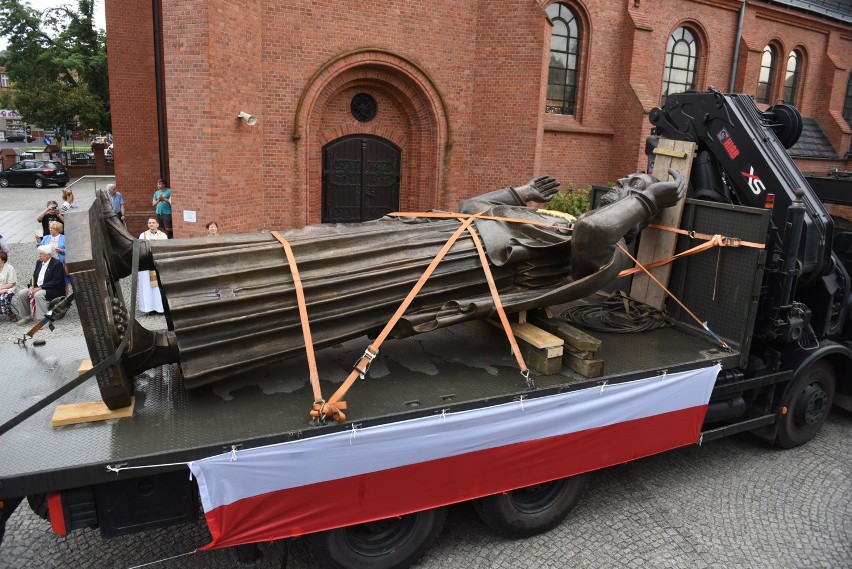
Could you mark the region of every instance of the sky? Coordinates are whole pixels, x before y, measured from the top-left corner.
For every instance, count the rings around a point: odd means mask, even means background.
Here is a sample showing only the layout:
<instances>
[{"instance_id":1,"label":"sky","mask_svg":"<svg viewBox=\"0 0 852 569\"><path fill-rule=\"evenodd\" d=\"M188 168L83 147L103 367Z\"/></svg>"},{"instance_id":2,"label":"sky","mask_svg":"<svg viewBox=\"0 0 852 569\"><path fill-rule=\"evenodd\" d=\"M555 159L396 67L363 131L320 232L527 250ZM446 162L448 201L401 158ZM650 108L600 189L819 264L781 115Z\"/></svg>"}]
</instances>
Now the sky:
<instances>
[{"instance_id":1,"label":"sky","mask_svg":"<svg viewBox=\"0 0 852 569\"><path fill-rule=\"evenodd\" d=\"M34 9L40 12L47 8L63 5L69 5L76 6L76 0L24 0L23 3L28 4ZM104 8L105 0L95 0L95 23L97 28L106 29ZM6 49L6 42L5 38L0 38L0 49Z\"/></svg>"}]
</instances>

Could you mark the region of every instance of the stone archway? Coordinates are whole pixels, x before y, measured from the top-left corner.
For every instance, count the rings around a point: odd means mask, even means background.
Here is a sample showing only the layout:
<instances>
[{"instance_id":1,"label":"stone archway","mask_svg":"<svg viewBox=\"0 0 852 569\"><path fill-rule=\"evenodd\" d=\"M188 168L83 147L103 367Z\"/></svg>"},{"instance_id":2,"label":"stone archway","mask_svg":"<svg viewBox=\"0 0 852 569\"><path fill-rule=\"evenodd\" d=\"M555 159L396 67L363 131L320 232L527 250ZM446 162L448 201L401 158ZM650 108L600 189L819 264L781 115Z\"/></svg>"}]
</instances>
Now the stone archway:
<instances>
[{"instance_id":1,"label":"stone archway","mask_svg":"<svg viewBox=\"0 0 852 569\"><path fill-rule=\"evenodd\" d=\"M292 137L299 160L297 180L305 205L305 224L320 222L322 217L322 148L330 142L349 135L369 135L388 140L398 147L405 157L400 168L400 208L404 210L420 210L437 207L441 202L450 138L449 122L444 102L430 77L410 61L394 53L376 49L365 49L347 53L330 60L315 74L306 87L298 104ZM377 101L377 113L373 119L362 121L352 116L350 104L356 95L368 95Z\"/></svg>"}]
</instances>

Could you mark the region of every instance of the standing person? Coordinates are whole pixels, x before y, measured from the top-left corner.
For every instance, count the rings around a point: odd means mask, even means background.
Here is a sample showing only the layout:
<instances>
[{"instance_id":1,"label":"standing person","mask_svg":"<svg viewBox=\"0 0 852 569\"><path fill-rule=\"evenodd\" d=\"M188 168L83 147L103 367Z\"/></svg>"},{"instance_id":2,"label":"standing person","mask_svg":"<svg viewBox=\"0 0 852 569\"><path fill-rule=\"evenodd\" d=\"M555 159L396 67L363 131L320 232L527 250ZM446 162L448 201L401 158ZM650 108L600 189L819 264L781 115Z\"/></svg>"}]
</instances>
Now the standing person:
<instances>
[{"instance_id":1,"label":"standing person","mask_svg":"<svg viewBox=\"0 0 852 569\"><path fill-rule=\"evenodd\" d=\"M161 179L157 181L157 189L153 195L152 204L155 208L156 220L170 239L172 236L172 220L171 197L171 191L165 180Z\"/></svg>"},{"instance_id":2,"label":"standing person","mask_svg":"<svg viewBox=\"0 0 852 569\"><path fill-rule=\"evenodd\" d=\"M211 221L206 224L206 228L209 236L219 235L218 229L218 225L216 221Z\"/></svg>"},{"instance_id":3,"label":"standing person","mask_svg":"<svg viewBox=\"0 0 852 569\"><path fill-rule=\"evenodd\" d=\"M164 313L163 304L156 271L138 271L139 310L144 313ZM166 234L159 230L159 225L156 217L149 217L147 223L148 229L139 236L139 240L159 240L168 238Z\"/></svg>"},{"instance_id":4,"label":"standing person","mask_svg":"<svg viewBox=\"0 0 852 569\"><path fill-rule=\"evenodd\" d=\"M9 315L13 315L12 308L12 300L14 296L17 282L17 276L14 267L8 263L8 253L4 250L0 250L0 314Z\"/></svg>"},{"instance_id":5,"label":"standing person","mask_svg":"<svg viewBox=\"0 0 852 569\"><path fill-rule=\"evenodd\" d=\"M49 200L46 205L46 208L39 213L36 217L36 221L40 222L42 226L42 230L40 234L36 231L36 243L40 242L43 237L49 233L49 223L52 221L60 221L64 223L64 217L59 212L59 207L57 202L53 200Z\"/></svg>"},{"instance_id":6,"label":"standing person","mask_svg":"<svg viewBox=\"0 0 852 569\"><path fill-rule=\"evenodd\" d=\"M25 315L17 322L21 326L33 321L30 304L33 301L35 305L35 318L41 320L47 311L49 301L64 296L65 288L65 272L61 263L51 255L53 249L48 245L43 245L38 248L38 255L39 259L36 263L30 286L13 297L13 305L18 315Z\"/></svg>"},{"instance_id":7,"label":"standing person","mask_svg":"<svg viewBox=\"0 0 852 569\"><path fill-rule=\"evenodd\" d=\"M109 196L109 200L113 210L126 227L125 212L125 206L122 194L117 191L116 184L108 184L106 188Z\"/></svg>"},{"instance_id":8,"label":"standing person","mask_svg":"<svg viewBox=\"0 0 852 569\"><path fill-rule=\"evenodd\" d=\"M74 196L73 191L65 187L62 191L62 196L63 202L59 209L60 219L64 224L64 216L73 206Z\"/></svg>"}]
</instances>

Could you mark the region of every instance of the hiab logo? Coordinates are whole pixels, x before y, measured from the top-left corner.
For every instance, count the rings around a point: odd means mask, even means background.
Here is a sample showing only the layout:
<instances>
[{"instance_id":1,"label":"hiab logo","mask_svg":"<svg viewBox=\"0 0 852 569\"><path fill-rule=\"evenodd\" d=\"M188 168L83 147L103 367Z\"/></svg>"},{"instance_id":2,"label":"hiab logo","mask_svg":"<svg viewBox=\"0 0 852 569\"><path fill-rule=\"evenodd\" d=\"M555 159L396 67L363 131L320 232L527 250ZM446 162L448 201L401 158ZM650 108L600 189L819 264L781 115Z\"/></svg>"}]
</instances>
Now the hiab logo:
<instances>
[{"instance_id":1,"label":"hiab logo","mask_svg":"<svg viewBox=\"0 0 852 569\"><path fill-rule=\"evenodd\" d=\"M744 172L741 172L742 175L747 178L749 187L754 194L757 195L766 190L766 188L760 177L754 174L754 169L751 165L748 173Z\"/></svg>"},{"instance_id":2,"label":"hiab logo","mask_svg":"<svg viewBox=\"0 0 852 569\"><path fill-rule=\"evenodd\" d=\"M726 129L722 128L716 135L717 139L722 143L723 147L729 156L733 160L738 156L740 152L730 135Z\"/></svg>"}]
</instances>

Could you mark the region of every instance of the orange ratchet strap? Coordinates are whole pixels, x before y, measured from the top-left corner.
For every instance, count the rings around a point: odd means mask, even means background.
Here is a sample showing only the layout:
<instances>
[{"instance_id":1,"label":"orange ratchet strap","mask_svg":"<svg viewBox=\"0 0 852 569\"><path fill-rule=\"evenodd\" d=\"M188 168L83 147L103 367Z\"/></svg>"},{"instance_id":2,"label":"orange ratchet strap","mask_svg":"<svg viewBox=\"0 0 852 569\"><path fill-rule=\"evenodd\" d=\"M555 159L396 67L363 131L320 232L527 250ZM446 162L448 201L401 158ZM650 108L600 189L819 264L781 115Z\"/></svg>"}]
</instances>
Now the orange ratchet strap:
<instances>
[{"instance_id":1,"label":"orange ratchet strap","mask_svg":"<svg viewBox=\"0 0 852 569\"><path fill-rule=\"evenodd\" d=\"M647 269L647 266L643 265L620 243L618 243L618 247L624 253L636 264L638 268L646 273L648 277L652 280L669 296L704 329L726 349L731 350L725 341L710 329L706 321L703 322L690 310L664 285Z\"/></svg>"},{"instance_id":2,"label":"orange ratchet strap","mask_svg":"<svg viewBox=\"0 0 852 569\"><path fill-rule=\"evenodd\" d=\"M632 268L623 270L619 273L619 277L629 276L644 269L654 268L671 263L680 258L699 253L714 247L747 247L764 249L766 244L746 241L740 239L723 236L719 234L711 235L653 224L649 224L648 227L672 232L685 235L691 238L706 240L705 242L694 247L672 256L667 259L654 261L643 266L638 264Z\"/></svg>"},{"instance_id":3,"label":"orange ratchet strap","mask_svg":"<svg viewBox=\"0 0 852 569\"><path fill-rule=\"evenodd\" d=\"M494 303L501 322L511 347L512 352L521 370L521 374L524 378L529 388L535 388L534 383L530 378L529 371L521 354L518 345L502 304L486 257L485 252L480 239L472 227L468 226L467 229L470 234L478 252Z\"/></svg>"},{"instance_id":4,"label":"orange ratchet strap","mask_svg":"<svg viewBox=\"0 0 852 569\"><path fill-rule=\"evenodd\" d=\"M392 217L405 217L457 219L459 220L466 219L471 216L468 214L441 212L393 212L385 215ZM476 213L476 218L484 220L502 221L516 223L520 223L562 230L572 230L572 227L565 225L559 225L538 221L526 219L495 216L487 216Z\"/></svg>"},{"instance_id":5,"label":"orange ratchet strap","mask_svg":"<svg viewBox=\"0 0 852 569\"><path fill-rule=\"evenodd\" d=\"M660 230L668 231L688 236L694 238L705 240L710 240L717 236L715 235L710 235L682 229L653 224L649 224L648 227ZM738 238L727 237L719 235L720 238L725 241L725 246L738 247L739 246L764 249L766 244L762 243L744 241Z\"/></svg>"},{"instance_id":6,"label":"orange ratchet strap","mask_svg":"<svg viewBox=\"0 0 852 569\"><path fill-rule=\"evenodd\" d=\"M313 419L318 419L322 416L329 416L340 422L345 421L345 415L341 410L342 398L357 378L365 376L372 362L378 354L380 345L387 337L393 328L437 266L458 238L472 223L480 214L470 216L464 220L443 246L413 287L374 342L366 349L363 355L356 363L351 373L327 402L315 402L310 414Z\"/></svg>"},{"instance_id":7,"label":"orange ratchet strap","mask_svg":"<svg viewBox=\"0 0 852 569\"><path fill-rule=\"evenodd\" d=\"M322 401L322 397L310 330L308 317L304 293L296 261L290 244L276 231L270 232L282 245L284 249L292 275L297 301L309 367L310 380L315 401L316 402Z\"/></svg>"}]
</instances>

